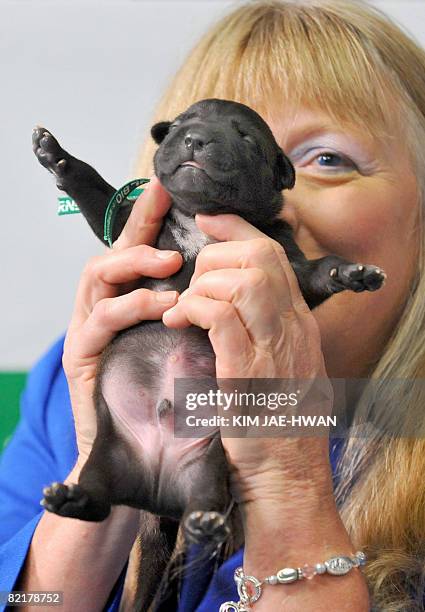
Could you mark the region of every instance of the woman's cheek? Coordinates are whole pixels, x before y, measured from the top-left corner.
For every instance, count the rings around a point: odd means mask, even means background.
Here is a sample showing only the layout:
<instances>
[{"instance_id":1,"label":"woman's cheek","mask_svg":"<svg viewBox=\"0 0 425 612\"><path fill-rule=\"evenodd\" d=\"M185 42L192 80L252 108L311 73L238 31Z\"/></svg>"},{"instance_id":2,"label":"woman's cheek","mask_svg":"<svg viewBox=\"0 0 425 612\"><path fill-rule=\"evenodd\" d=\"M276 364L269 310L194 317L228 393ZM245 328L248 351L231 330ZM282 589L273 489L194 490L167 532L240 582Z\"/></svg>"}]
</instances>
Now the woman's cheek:
<instances>
[{"instance_id":1,"label":"woman's cheek","mask_svg":"<svg viewBox=\"0 0 425 612\"><path fill-rule=\"evenodd\" d=\"M298 224L295 234L295 239L308 258L322 256L326 254L335 254L350 260L384 266L389 247L392 251L397 243L402 250L408 231L409 214L403 217L398 211L407 201L400 192L400 188L390 188L381 180L362 177L344 184L335 186L318 186L314 181L308 180L301 181L291 204L295 206Z\"/></svg>"}]
</instances>

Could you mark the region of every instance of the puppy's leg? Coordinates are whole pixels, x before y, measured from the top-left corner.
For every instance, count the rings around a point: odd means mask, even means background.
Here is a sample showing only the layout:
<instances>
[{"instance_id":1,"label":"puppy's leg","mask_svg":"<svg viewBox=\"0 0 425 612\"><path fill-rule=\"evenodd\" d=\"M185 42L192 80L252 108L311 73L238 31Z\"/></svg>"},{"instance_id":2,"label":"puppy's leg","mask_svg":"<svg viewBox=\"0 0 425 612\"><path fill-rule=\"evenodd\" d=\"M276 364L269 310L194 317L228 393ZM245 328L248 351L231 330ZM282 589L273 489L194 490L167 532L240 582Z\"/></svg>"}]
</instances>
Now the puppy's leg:
<instances>
[{"instance_id":1,"label":"puppy's leg","mask_svg":"<svg viewBox=\"0 0 425 612\"><path fill-rule=\"evenodd\" d=\"M91 166L67 153L49 131L42 127L36 127L33 132L33 150L39 162L55 176L57 187L67 193L77 204L97 237L104 243L104 217L108 203L115 191ZM126 199L119 209L114 226L113 241L119 236L131 210L131 203Z\"/></svg>"},{"instance_id":2,"label":"puppy's leg","mask_svg":"<svg viewBox=\"0 0 425 612\"><path fill-rule=\"evenodd\" d=\"M307 260L300 262L291 262L297 277L304 298L310 308L314 308L334 294L347 289L357 292L377 290L382 286L386 277L384 272L376 266L355 264L336 256L328 256L315 260Z\"/></svg>"},{"instance_id":3,"label":"puppy's leg","mask_svg":"<svg viewBox=\"0 0 425 612\"><path fill-rule=\"evenodd\" d=\"M111 509L109 479L98 463L103 444L95 442L90 455L81 472L78 484L64 484L55 482L50 486L43 489L44 497L40 503L46 510L64 517L77 518L81 520L100 522L107 518ZM103 448L103 453L107 449Z\"/></svg>"},{"instance_id":4,"label":"puppy's leg","mask_svg":"<svg viewBox=\"0 0 425 612\"><path fill-rule=\"evenodd\" d=\"M228 486L228 467L221 439L217 437L212 441L206 454L202 459L197 475L192 484L192 496L183 516L182 523L184 534L188 544L210 544L215 547L221 544L228 538L230 531L227 519L232 502Z\"/></svg>"},{"instance_id":5,"label":"puppy's leg","mask_svg":"<svg viewBox=\"0 0 425 612\"><path fill-rule=\"evenodd\" d=\"M41 503L48 511L64 516L89 521L99 522L107 518L111 510L111 506L121 504L138 507L137 500L148 496L148 472L140 462L126 442L116 433L105 401L99 392L96 401L98 431L89 456L81 471L77 484L68 484L54 483L43 490L44 498Z\"/></svg>"}]
</instances>

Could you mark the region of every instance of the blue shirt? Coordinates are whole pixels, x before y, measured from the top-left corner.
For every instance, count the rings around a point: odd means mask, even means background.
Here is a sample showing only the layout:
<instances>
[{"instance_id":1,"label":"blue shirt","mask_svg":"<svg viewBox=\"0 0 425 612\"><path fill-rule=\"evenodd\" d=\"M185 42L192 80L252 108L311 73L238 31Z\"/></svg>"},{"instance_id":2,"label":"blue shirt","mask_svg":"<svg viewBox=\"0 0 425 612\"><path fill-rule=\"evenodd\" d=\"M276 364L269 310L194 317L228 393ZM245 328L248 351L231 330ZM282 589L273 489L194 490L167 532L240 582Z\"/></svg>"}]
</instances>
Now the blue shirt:
<instances>
[{"instance_id":1,"label":"blue shirt","mask_svg":"<svg viewBox=\"0 0 425 612\"><path fill-rule=\"evenodd\" d=\"M76 462L77 450L74 424L67 383L62 366L63 337L55 343L30 372L21 401L21 419L0 460L0 591L9 591L13 589L25 560L33 534L44 511L39 504L43 487L66 478ZM214 575L210 564L199 566L188 572L182 584L177 612L210 612L218 609L225 600L238 600L233 578L234 569L242 564L243 551L240 550L220 566ZM126 563L104 609L108 612L118 611L127 567ZM331 460L334 470L338 452L343 440L331 440ZM6 608L0 605L0 612Z\"/></svg>"}]
</instances>

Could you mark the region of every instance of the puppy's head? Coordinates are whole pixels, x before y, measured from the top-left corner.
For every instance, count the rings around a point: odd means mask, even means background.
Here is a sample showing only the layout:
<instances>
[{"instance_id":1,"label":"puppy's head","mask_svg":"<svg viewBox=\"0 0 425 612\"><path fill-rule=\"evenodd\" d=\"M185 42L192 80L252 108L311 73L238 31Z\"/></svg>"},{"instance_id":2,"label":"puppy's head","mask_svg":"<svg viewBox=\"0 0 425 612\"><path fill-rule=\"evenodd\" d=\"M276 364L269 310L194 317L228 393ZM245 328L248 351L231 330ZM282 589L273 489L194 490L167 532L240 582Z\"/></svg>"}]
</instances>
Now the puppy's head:
<instances>
[{"instance_id":1,"label":"puppy's head","mask_svg":"<svg viewBox=\"0 0 425 612\"><path fill-rule=\"evenodd\" d=\"M172 122L166 121L155 124L150 131L159 147L154 158L155 173L165 188L172 196L174 204L186 214L193 216L198 212L213 214L228 212L236 213L255 224L260 224L277 217L282 205L281 190L293 188L295 181L295 169L276 142L268 125L255 111L240 103L218 99L207 99L194 104Z\"/></svg>"}]
</instances>

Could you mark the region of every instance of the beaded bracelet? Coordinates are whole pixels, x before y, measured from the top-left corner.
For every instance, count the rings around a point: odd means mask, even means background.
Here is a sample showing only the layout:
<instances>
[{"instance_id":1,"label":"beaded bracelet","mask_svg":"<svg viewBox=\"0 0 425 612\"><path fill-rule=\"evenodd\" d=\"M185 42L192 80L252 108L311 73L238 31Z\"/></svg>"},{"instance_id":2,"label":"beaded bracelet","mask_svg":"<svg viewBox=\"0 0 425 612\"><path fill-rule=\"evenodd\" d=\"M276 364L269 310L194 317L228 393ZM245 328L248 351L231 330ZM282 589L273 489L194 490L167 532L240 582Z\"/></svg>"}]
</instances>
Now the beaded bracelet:
<instances>
[{"instance_id":1,"label":"beaded bracelet","mask_svg":"<svg viewBox=\"0 0 425 612\"><path fill-rule=\"evenodd\" d=\"M318 563L313 566L306 564L302 567L294 568L284 568L280 570L274 575L269 576L260 581L253 576L246 576L242 567L237 568L234 574L234 578L237 588L240 601L236 602L231 601L223 603L220 607L219 612L249 612L252 608L252 604L256 602L260 597L262 593L262 586L265 584L275 585L280 584L288 584L303 579L312 579L315 575L319 575L327 573L331 575L338 576L345 575L353 568L365 565L367 560L364 552L359 551L351 556L336 556L327 560L322 563Z\"/></svg>"}]
</instances>

